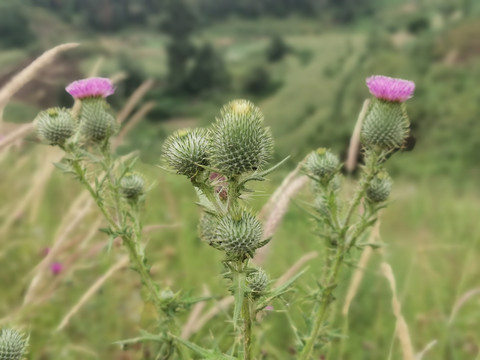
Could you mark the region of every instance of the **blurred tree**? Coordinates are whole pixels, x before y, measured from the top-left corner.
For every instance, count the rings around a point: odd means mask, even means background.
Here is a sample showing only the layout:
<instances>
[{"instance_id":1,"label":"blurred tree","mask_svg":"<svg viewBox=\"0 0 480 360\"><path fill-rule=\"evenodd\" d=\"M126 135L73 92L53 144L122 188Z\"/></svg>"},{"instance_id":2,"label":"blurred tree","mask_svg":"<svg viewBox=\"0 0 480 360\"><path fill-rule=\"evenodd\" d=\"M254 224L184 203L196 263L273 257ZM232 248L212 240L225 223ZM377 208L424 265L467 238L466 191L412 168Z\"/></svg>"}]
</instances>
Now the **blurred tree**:
<instances>
[{"instance_id":1,"label":"blurred tree","mask_svg":"<svg viewBox=\"0 0 480 360\"><path fill-rule=\"evenodd\" d=\"M274 90L275 86L274 82L266 66L262 65L258 65L251 70L245 78L243 85L243 90L249 94L254 95L265 95L269 93Z\"/></svg>"},{"instance_id":2,"label":"blurred tree","mask_svg":"<svg viewBox=\"0 0 480 360\"><path fill-rule=\"evenodd\" d=\"M266 53L268 61L273 62L275 62L281 60L290 50L288 46L280 35L276 35L271 38L270 43L267 49Z\"/></svg>"},{"instance_id":3,"label":"blurred tree","mask_svg":"<svg viewBox=\"0 0 480 360\"><path fill-rule=\"evenodd\" d=\"M35 38L29 26L29 20L24 11L24 8L18 3L11 1L4 1L0 6L0 44L6 47L22 47L32 42Z\"/></svg>"}]
</instances>

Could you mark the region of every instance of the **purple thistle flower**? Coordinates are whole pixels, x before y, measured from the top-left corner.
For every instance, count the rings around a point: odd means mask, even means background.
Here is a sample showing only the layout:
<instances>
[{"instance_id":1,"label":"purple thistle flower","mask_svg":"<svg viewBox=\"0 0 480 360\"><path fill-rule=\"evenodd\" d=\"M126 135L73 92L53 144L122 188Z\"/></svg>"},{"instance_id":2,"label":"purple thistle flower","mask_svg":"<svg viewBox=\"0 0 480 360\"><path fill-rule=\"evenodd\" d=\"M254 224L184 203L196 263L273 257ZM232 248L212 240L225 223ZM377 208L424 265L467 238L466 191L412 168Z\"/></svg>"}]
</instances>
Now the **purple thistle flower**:
<instances>
[{"instance_id":1,"label":"purple thistle flower","mask_svg":"<svg viewBox=\"0 0 480 360\"><path fill-rule=\"evenodd\" d=\"M104 98L114 93L115 89L110 79L106 78L96 77L74 81L66 87L66 91L73 97L76 99L82 99L92 97L102 97Z\"/></svg>"},{"instance_id":2,"label":"purple thistle flower","mask_svg":"<svg viewBox=\"0 0 480 360\"><path fill-rule=\"evenodd\" d=\"M53 275L57 275L62 272L63 268L63 265L59 262L55 262L51 264L50 268Z\"/></svg>"},{"instance_id":3,"label":"purple thistle flower","mask_svg":"<svg viewBox=\"0 0 480 360\"><path fill-rule=\"evenodd\" d=\"M393 102L403 102L412 97L415 87L415 83L411 81L401 79L378 75L374 75L366 79L366 83L368 87L371 94L377 98L380 99Z\"/></svg>"}]
</instances>

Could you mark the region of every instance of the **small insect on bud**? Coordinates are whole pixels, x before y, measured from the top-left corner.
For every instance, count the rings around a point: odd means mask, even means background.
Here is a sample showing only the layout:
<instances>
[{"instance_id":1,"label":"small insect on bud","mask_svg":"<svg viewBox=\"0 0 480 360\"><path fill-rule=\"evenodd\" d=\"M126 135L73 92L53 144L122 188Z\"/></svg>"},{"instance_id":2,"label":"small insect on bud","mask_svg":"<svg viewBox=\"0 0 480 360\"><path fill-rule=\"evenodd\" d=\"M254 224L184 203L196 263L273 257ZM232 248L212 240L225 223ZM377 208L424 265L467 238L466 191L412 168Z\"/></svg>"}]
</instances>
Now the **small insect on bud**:
<instances>
[{"instance_id":1,"label":"small insect on bud","mask_svg":"<svg viewBox=\"0 0 480 360\"><path fill-rule=\"evenodd\" d=\"M229 215L225 216L220 220L215 232L215 237L220 242L219 247L224 250L229 257L236 260L243 260L249 257L253 257L255 250L261 246L262 232L262 226L255 216L246 211L243 211L240 217L236 219Z\"/></svg>"},{"instance_id":2,"label":"small insect on bud","mask_svg":"<svg viewBox=\"0 0 480 360\"><path fill-rule=\"evenodd\" d=\"M133 200L138 199L139 196L143 194L144 190L145 182L142 176L138 174L134 173L127 173L120 181L120 190L122 194L126 199Z\"/></svg>"},{"instance_id":3,"label":"small insect on bud","mask_svg":"<svg viewBox=\"0 0 480 360\"><path fill-rule=\"evenodd\" d=\"M21 360L25 354L28 343L28 338L26 338L24 334L14 329L3 329L0 333L0 360Z\"/></svg>"},{"instance_id":4,"label":"small insect on bud","mask_svg":"<svg viewBox=\"0 0 480 360\"><path fill-rule=\"evenodd\" d=\"M307 158L304 167L307 172L313 176L327 182L331 180L338 171L340 162L337 156L329 150L324 148L320 148L315 151L311 153Z\"/></svg>"},{"instance_id":5,"label":"small insect on bud","mask_svg":"<svg viewBox=\"0 0 480 360\"><path fill-rule=\"evenodd\" d=\"M374 203L378 203L387 200L390 194L391 190L392 182L390 176L385 172L380 172L373 178L366 190L366 195L369 200Z\"/></svg>"},{"instance_id":6,"label":"small insect on bud","mask_svg":"<svg viewBox=\"0 0 480 360\"><path fill-rule=\"evenodd\" d=\"M263 269L259 268L256 271L248 275L247 278L248 287L250 288L252 296L255 298L262 296L266 289L269 281L268 276Z\"/></svg>"},{"instance_id":7,"label":"small insect on bud","mask_svg":"<svg viewBox=\"0 0 480 360\"><path fill-rule=\"evenodd\" d=\"M108 111L108 105L103 98L99 97L94 98L87 98L82 101L82 104L80 116L80 120L82 131L86 138L94 142L101 142L107 139L117 132L118 128L118 125L115 119Z\"/></svg>"},{"instance_id":8,"label":"small insect on bud","mask_svg":"<svg viewBox=\"0 0 480 360\"><path fill-rule=\"evenodd\" d=\"M408 137L410 124L406 109L404 102L412 96L416 85L411 81L383 76L372 76L367 79L367 85L373 97L362 125L361 136L363 145L370 147L377 147L383 150L392 150L402 147Z\"/></svg>"},{"instance_id":9,"label":"small insect on bud","mask_svg":"<svg viewBox=\"0 0 480 360\"><path fill-rule=\"evenodd\" d=\"M75 131L75 125L74 120L69 110L58 108L52 108L41 112L37 116L35 120L38 135L44 140L48 142L52 145L63 145L67 139L73 135Z\"/></svg>"},{"instance_id":10,"label":"small insect on bud","mask_svg":"<svg viewBox=\"0 0 480 360\"><path fill-rule=\"evenodd\" d=\"M163 157L168 165L179 174L192 178L204 170L203 166L208 165L207 144L207 130L200 128L195 129L186 129L180 130L174 133L167 138L163 146Z\"/></svg>"},{"instance_id":11,"label":"small insect on bud","mask_svg":"<svg viewBox=\"0 0 480 360\"><path fill-rule=\"evenodd\" d=\"M261 169L271 158L273 151L273 140L270 129L263 126L263 115L258 108L252 103L246 100L234 100L225 105L221 111L221 115L216 121L212 128L209 139L209 145L211 165L221 174L230 177L236 176Z\"/></svg>"}]
</instances>

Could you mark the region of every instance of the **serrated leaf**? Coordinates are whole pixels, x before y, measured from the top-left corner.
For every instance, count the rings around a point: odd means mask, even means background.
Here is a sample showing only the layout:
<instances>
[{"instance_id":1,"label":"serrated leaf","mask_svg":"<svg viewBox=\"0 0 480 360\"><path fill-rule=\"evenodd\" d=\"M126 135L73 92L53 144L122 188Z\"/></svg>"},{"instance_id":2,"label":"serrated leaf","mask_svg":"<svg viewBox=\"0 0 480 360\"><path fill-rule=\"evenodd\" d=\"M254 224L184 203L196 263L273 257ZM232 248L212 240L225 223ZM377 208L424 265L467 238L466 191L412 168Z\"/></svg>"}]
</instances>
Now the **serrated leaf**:
<instances>
[{"instance_id":1,"label":"serrated leaf","mask_svg":"<svg viewBox=\"0 0 480 360\"><path fill-rule=\"evenodd\" d=\"M201 356L205 359L212 360L236 360L236 358L222 353L211 350L208 350L201 347L196 344L184 339L172 335L173 338L179 343L183 345L197 354Z\"/></svg>"},{"instance_id":2,"label":"serrated leaf","mask_svg":"<svg viewBox=\"0 0 480 360\"><path fill-rule=\"evenodd\" d=\"M53 162L53 165L60 170L65 173L75 173L71 167L71 166L62 162Z\"/></svg>"}]
</instances>

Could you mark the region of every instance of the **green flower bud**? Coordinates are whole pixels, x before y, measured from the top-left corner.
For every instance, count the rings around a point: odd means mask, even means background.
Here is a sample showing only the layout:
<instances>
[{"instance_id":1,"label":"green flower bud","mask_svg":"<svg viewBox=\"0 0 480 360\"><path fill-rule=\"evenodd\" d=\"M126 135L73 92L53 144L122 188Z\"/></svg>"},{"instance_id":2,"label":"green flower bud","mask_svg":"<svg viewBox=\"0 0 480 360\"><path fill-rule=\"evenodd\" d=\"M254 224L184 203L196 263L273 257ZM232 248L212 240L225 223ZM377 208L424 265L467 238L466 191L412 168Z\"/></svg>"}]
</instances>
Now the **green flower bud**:
<instances>
[{"instance_id":1,"label":"green flower bud","mask_svg":"<svg viewBox=\"0 0 480 360\"><path fill-rule=\"evenodd\" d=\"M163 156L169 166L179 174L187 176L189 178L193 177L204 170L203 166L208 165L207 144L207 130L200 128L195 129L186 129L180 130L169 136L166 140L163 146Z\"/></svg>"},{"instance_id":2,"label":"green flower bud","mask_svg":"<svg viewBox=\"0 0 480 360\"><path fill-rule=\"evenodd\" d=\"M247 282L250 289L253 297L260 297L265 291L268 285L269 281L268 276L263 269L259 268L254 272L252 273L247 276Z\"/></svg>"},{"instance_id":3,"label":"green flower bud","mask_svg":"<svg viewBox=\"0 0 480 360\"><path fill-rule=\"evenodd\" d=\"M224 250L230 258L237 260L242 260L253 256L256 249L261 246L262 232L262 226L256 217L248 212L244 211L238 220L228 215L220 219L219 223L215 232L215 237L220 244L220 248Z\"/></svg>"},{"instance_id":4,"label":"green flower bud","mask_svg":"<svg viewBox=\"0 0 480 360\"><path fill-rule=\"evenodd\" d=\"M125 198L134 200L138 198L142 194L144 190L145 182L142 176L138 174L132 173L128 173L121 179L120 184L120 190L122 194Z\"/></svg>"},{"instance_id":5,"label":"green flower bud","mask_svg":"<svg viewBox=\"0 0 480 360\"><path fill-rule=\"evenodd\" d=\"M366 195L369 200L375 203L383 202L389 197L391 190L392 182L390 176L385 172L380 172L373 178L366 190Z\"/></svg>"},{"instance_id":6,"label":"green flower bud","mask_svg":"<svg viewBox=\"0 0 480 360\"><path fill-rule=\"evenodd\" d=\"M263 127L263 116L259 109L252 103L246 100L234 100L225 105L221 111L221 115L213 126L209 139L209 145L211 165L220 173L228 177L236 176L262 168L271 158L273 151L273 140L270 129Z\"/></svg>"},{"instance_id":7,"label":"green flower bud","mask_svg":"<svg viewBox=\"0 0 480 360\"><path fill-rule=\"evenodd\" d=\"M67 139L73 135L75 131L75 125L74 120L69 110L58 108L52 108L47 110L40 112L35 120L37 128L37 132L41 138L47 141L52 145L63 145Z\"/></svg>"},{"instance_id":8,"label":"green flower bud","mask_svg":"<svg viewBox=\"0 0 480 360\"><path fill-rule=\"evenodd\" d=\"M18 360L22 359L25 353L28 344L28 340L24 334L14 329L3 329L0 333L0 360Z\"/></svg>"},{"instance_id":9,"label":"green flower bud","mask_svg":"<svg viewBox=\"0 0 480 360\"><path fill-rule=\"evenodd\" d=\"M337 171L338 171L340 162L337 156L329 150L324 148L320 148L315 151L309 154L306 160L304 167L308 173L324 181L330 181Z\"/></svg>"},{"instance_id":10,"label":"green flower bud","mask_svg":"<svg viewBox=\"0 0 480 360\"><path fill-rule=\"evenodd\" d=\"M108 105L103 98L87 98L82 101L82 104L80 116L80 120L82 131L86 138L95 142L101 142L107 139L111 136L116 133L118 129L118 125L115 119L108 111Z\"/></svg>"},{"instance_id":11,"label":"green flower bud","mask_svg":"<svg viewBox=\"0 0 480 360\"><path fill-rule=\"evenodd\" d=\"M218 217L207 212L204 212L201 217L198 226L198 230L199 236L201 240L207 242L211 246L215 248L219 249L219 243L216 236L216 230L218 226L219 222Z\"/></svg>"},{"instance_id":12,"label":"green flower bud","mask_svg":"<svg viewBox=\"0 0 480 360\"><path fill-rule=\"evenodd\" d=\"M378 147L383 150L391 150L399 148L403 145L409 134L409 128L410 124L404 103L396 102L391 102L375 98L372 100L362 125L361 134L361 139L364 146L371 147Z\"/></svg>"}]
</instances>

